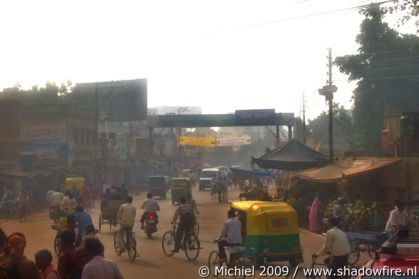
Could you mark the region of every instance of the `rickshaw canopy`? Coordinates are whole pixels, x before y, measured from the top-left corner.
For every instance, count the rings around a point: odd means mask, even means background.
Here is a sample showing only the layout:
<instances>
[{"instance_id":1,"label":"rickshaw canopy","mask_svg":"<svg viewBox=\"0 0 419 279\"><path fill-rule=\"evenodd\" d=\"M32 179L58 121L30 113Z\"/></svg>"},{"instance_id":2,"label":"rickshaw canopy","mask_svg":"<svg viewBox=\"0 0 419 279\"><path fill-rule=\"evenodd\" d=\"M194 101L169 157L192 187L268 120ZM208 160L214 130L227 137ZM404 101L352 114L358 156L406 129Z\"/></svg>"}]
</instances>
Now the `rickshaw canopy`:
<instances>
[{"instance_id":1,"label":"rickshaw canopy","mask_svg":"<svg viewBox=\"0 0 419 279\"><path fill-rule=\"evenodd\" d=\"M66 178L65 183L65 190L71 190L73 187L74 185L80 191L85 183L85 179L82 177L72 177L70 178Z\"/></svg>"},{"instance_id":2,"label":"rickshaw canopy","mask_svg":"<svg viewBox=\"0 0 419 279\"><path fill-rule=\"evenodd\" d=\"M232 203L231 207L238 210L246 213L246 235L279 235L298 234L299 232L298 228L297 213L293 208L286 203L280 202L250 201L240 201Z\"/></svg>"}]
</instances>

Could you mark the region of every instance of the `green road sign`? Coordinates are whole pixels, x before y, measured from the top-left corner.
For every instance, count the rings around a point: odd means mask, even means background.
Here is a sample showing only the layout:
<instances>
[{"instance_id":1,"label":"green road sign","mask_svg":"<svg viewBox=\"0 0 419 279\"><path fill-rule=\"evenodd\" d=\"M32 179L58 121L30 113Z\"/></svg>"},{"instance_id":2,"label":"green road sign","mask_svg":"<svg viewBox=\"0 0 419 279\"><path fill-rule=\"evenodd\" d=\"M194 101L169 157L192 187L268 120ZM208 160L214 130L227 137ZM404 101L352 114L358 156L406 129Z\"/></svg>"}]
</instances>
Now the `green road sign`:
<instances>
[{"instance_id":1,"label":"green road sign","mask_svg":"<svg viewBox=\"0 0 419 279\"><path fill-rule=\"evenodd\" d=\"M182 127L186 128L203 127L225 127L244 126L248 126L249 124L245 125L235 122L237 118L235 114L202 114L198 115L167 115L149 116L148 121L148 127ZM294 126L294 113L276 113L272 123L267 123L265 118L263 123L252 122L251 124L255 126L277 125L282 126L284 125L289 126Z\"/></svg>"}]
</instances>

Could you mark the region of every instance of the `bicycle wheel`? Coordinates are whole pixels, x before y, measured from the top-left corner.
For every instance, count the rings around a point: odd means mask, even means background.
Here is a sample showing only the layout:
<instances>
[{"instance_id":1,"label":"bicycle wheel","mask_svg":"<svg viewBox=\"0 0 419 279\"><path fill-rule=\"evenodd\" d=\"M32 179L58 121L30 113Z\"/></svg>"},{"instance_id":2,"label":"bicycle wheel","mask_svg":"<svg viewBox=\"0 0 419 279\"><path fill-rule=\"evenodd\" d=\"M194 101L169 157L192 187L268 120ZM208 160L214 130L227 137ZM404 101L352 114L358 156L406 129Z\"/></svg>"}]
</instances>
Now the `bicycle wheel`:
<instances>
[{"instance_id":1,"label":"bicycle wheel","mask_svg":"<svg viewBox=\"0 0 419 279\"><path fill-rule=\"evenodd\" d=\"M136 245L136 241L134 236L132 235L128 238L127 242L127 246L128 256L130 260L130 261L134 262L136 257L137 257Z\"/></svg>"},{"instance_id":2,"label":"bicycle wheel","mask_svg":"<svg viewBox=\"0 0 419 279\"><path fill-rule=\"evenodd\" d=\"M198 239L195 234L190 234L184 237L187 239L184 239L184 248L186 256L187 257L189 261L194 261L198 257L200 248L200 244Z\"/></svg>"},{"instance_id":3,"label":"bicycle wheel","mask_svg":"<svg viewBox=\"0 0 419 279\"><path fill-rule=\"evenodd\" d=\"M208 267L210 271L210 273L213 277L219 277L218 275L216 276L215 269L216 271L216 267L221 268L219 267L223 266L227 267L227 263L224 259L220 265L219 255L217 250L213 250L209 255L208 262Z\"/></svg>"},{"instance_id":4,"label":"bicycle wheel","mask_svg":"<svg viewBox=\"0 0 419 279\"><path fill-rule=\"evenodd\" d=\"M59 234L58 232L54 239L54 250L56 255L59 256Z\"/></svg>"},{"instance_id":5,"label":"bicycle wheel","mask_svg":"<svg viewBox=\"0 0 419 279\"><path fill-rule=\"evenodd\" d=\"M194 234L198 237L200 229L199 224L198 222L195 222L194 229Z\"/></svg>"},{"instance_id":6,"label":"bicycle wheel","mask_svg":"<svg viewBox=\"0 0 419 279\"><path fill-rule=\"evenodd\" d=\"M360 244L358 241L354 240L349 240L350 248L351 246L351 251L349 255L348 264L351 265L355 265L358 261L360 257Z\"/></svg>"},{"instance_id":7,"label":"bicycle wheel","mask_svg":"<svg viewBox=\"0 0 419 279\"><path fill-rule=\"evenodd\" d=\"M122 252L122 250L120 246L119 248L119 243L118 239L119 235L119 231L116 231L114 234L114 247L115 251L118 256L121 256Z\"/></svg>"},{"instance_id":8,"label":"bicycle wheel","mask_svg":"<svg viewBox=\"0 0 419 279\"><path fill-rule=\"evenodd\" d=\"M163 235L162 240L162 249L165 255L169 257L173 255L175 253L173 252L175 245L175 237L173 232L172 231L168 231Z\"/></svg>"}]
</instances>

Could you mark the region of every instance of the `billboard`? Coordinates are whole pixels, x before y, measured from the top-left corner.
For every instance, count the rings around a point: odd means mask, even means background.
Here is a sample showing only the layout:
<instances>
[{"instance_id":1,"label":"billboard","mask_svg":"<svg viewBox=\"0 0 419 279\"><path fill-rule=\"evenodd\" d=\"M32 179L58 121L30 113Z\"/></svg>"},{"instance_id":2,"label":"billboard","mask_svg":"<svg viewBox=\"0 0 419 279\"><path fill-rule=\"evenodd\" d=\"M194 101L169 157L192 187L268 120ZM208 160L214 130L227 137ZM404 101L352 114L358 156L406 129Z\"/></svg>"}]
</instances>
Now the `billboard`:
<instances>
[{"instance_id":1,"label":"billboard","mask_svg":"<svg viewBox=\"0 0 419 279\"><path fill-rule=\"evenodd\" d=\"M251 140L250 136L240 136L236 137L227 137L217 138L216 141L216 146L238 146L249 145L251 144Z\"/></svg>"},{"instance_id":2,"label":"billboard","mask_svg":"<svg viewBox=\"0 0 419 279\"><path fill-rule=\"evenodd\" d=\"M117 122L130 121L146 120L147 116L147 79L134 79L136 80L113 81L107 82L85 83L81 83L76 85L77 90L84 93L92 94L95 96L97 108L100 112L104 112L107 116L108 120Z\"/></svg>"}]
</instances>

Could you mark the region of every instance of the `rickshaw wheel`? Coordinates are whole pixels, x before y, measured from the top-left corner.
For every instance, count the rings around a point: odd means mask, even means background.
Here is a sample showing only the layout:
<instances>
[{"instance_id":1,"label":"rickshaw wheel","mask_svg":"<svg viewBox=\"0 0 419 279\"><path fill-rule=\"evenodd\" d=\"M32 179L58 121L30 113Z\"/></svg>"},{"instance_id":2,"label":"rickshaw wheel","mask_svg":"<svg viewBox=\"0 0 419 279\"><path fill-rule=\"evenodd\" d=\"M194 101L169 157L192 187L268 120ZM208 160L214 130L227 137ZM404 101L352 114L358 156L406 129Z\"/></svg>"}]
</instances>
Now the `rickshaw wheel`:
<instances>
[{"instance_id":1,"label":"rickshaw wheel","mask_svg":"<svg viewBox=\"0 0 419 279\"><path fill-rule=\"evenodd\" d=\"M99 232L101 232L102 222L103 222L102 215L100 215L99 218L99 222L98 226Z\"/></svg>"},{"instance_id":2,"label":"rickshaw wheel","mask_svg":"<svg viewBox=\"0 0 419 279\"><path fill-rule=\"evenodd\" d=\"M174 249L175 241L174 234L172 231L168 231L163 235L162 240L162 249L165 255L169 257L173 255L175 253L171 251L175 250Z\"/></svg>"},{"instance_id":3,"label":"rickshaw wheel","mask_svg":"<svg viewBox=\"0 0 419 279\"><path fill-rule=\"evenodd\" d=\"M194 235L196 234L189 234L185 240L184 244L185 246L185 254L189 261L194 261L198 257L200 248L200 244L198 238Z\"/></svg>"},{"instance_id":4,"label":"rickshaw wheel","mask_svg":"<svg viewBox=\"0 0 419 279\"><path fill-rule=\"evenodd\" d=\"M59 256L59 234L58 231L54 239L54 250L56 255Z\"/></svg>"},{"instance_id":5,"label":"rickshaw wheel","mask_svg":"<svg viewBox=\"0 0 419 279\"><path fill-rule=\"evenodd\" d=\"M122 253L120 247L118 245L118 241L119 231L116 231L114 234L114 247L115 251L118 256L121 256Z\"/></svg>"}]
</instances>

